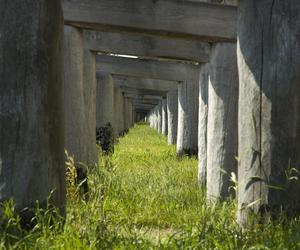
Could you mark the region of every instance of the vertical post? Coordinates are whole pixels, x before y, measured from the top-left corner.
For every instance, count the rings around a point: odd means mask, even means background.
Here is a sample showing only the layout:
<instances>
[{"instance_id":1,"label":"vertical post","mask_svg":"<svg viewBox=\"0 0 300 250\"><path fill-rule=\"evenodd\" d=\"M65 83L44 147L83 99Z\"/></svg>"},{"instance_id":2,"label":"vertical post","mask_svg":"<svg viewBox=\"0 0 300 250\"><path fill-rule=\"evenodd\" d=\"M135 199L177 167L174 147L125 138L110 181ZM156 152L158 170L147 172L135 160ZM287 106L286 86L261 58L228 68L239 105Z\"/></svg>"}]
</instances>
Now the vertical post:
<instances>
[{"instance_id":1,"label":"vertical post","mask_svg":"<svg viewBox=\"0 0 300 250\"><path fill-rule=\"evenodd\" d=\"M125 103L125 99L123 94L121 91L120 95L121 93L120 100L120 114L119 118L120 132L120 136L123 136L125 131L124 121L125 117L124 109Z\"/></svg>"},{"instance_id":2,"label":"vertical post","mask_svg":"<svg viewBox=\"0 0 300 250\"><path fill-rule=\"evenodd\" d=\"M210 65L206 64L201 67L200 73L199 84L199 111L198 142L198 181L200 186L206 186L207 166L207 131L208 109L208 93L209 71L209 66Z\"/></svg>"},{"instance_id":3,"label":"vertical post","mask_svg":"<svg viewBox=\"0 0 300 250\"><path fill-rule=\"evenodd\" d=\"M155 107L154 114L155 112L154 116L154 120L155 126L154 125L155 130L159 131L158 130L158 105L156 105Z\"/></svg>"},{"instance_id":4,"label":"vertical post","mask_svg":"<svg viewBox=\"0 0 300 250\"><path fill-rule=\"evenodd\" d=\"M132 102L131 101L129 107L130 121L130 126L131 128L134 124L133 111L134 113L133 106Z\"/></svg>"},{"instance_id":5,"label":"vertical post","mask_svg":"<svg viewBox=\"0 0 300 250\"><path fill-rule=\"evenodd\" d=\"M128 98L124 96L124 105L123 109L124 115L124 132L127 133L129 129L129 102Z\"/></svg>"},{"instance_id":6,"label":"vertical post","mask_svg":"<svg viewBox=\"0 0 300 250\"><path fill-rule=\"evenodd\" d=\"M164 99L162 101L162 134L166 136L168 135L168 123L167 108L167 101L168 100Z\"/></svg>"},{"instance_id":7,"label":"vertical post","mask_svg":"<svg viewBox=\"0 0 300 250\"><path fill-rule=\"evenodd\" d=\"M81 162L85 163L86 157L86 131L85 124L86 120L84 98L83 75L83 39L81 31L71 26L65 26L64 31L64 89L65 117L65 146L70 155L74 156L75 162Z\"/></svg>"},{"instance_id":8,"label":"vertical post","mask_svg":"<svg viewBox=\"0 0 300 250\"><path fill-rule=\"evenodd\" d=\"M159 101L159 104L157 106L157 129L158 133L160 133L161 135L162 131L162 101Z\"/></svg>"},{"instance_id":9,"label":"vertical post","mask_svg":"<svg viewBox=\"0 0 300 250\"><path fill-rule=\"evenodd\" d=\"M0 31L0 144L0 203L10 199L14 199L18 213L25 207L33 208L38 200L43 207L51 191L55 191L52 197L52 204L58 207L63 216L65 212L65 198L66 194L65 185L64 142L63 80L63 60L62 56L63 38L63 20L60 0L51 1L41 0L38 4L34 1L0 1L0 8L1 12ZM32 214L23 212L22 217L24 223L30 223Z\"/></svg>"},{"instance_id":10,"label":"vertical post","mask_svg":"<svg viewBox=\"0 0 300 250\"><path fill-rule=\"evenodd\" d=\"M86 119L85 126L87 135L85 144L87 148L86 153L86 163L89 164L98 163L98 157L96 147L96 138L95 134L96 128L96 85L97 87L96 78L96 69L95 54L88 50L84 50L83 83L84 94L85 112Z\"/></svg>"},{"instance_id":11,"label":"vertical post","mask_svg":"<svg viewBox=\"0 0 300 250\"><path fill-rule=\"evenodd\" d=\"M113 79L111 75L107 73L97 73L97 79L96 108L96 114L97 136L97 143L101 145L102 149L106 152L110 152L113 150L114 138L114 132L116 128L114 121L114 84Z\"/></svg>"},{"instance_id":12,"label":"vertical post","mask_svg":"<svg viewBox=\"0 0 300 250\"><path fill-rule=\"evenodd\" d=\"M271 215L277 215L282 211L290 215L297 213L300 207L299 182L290 177L299 176L300 164L300 122L299 118L300 108L300 27L299 23L300 7L300 2L296 0L277 1L257 0L242 0L238 9L238 64L240 80L239 103L239 177L238 220L241 225L248 224L249 214L260 214L271 213Z\"/></svg>"},{"instance_id":13,"label":"vertical post","mask_svg":"<svg viewBox=\"0 0 300 250\"><path fill-rule=\"evenodd\" d=\"M231 185L230 178L231 172L236 173L237 162L235 158L237 155L237 145L238 117L237 113L238 107L238 75L237 68L236 47L236 43L218 43L212 48L209 70L210 77L209 78L208 116L207 137L207 196L209 200L215 200L225 198L230 195L229 188Z\"/></svg>"},{"instance_id":14,"label":"vertical post","mask_svg":"<svg viewBox=\"0 0 300 250\"><path fill-rule=\"evenodd\" d=\"M178 117L178 89L170 91L167 94L167 102L168 122L168 143L169 145L176 144L177 140L177 135Z\"/></svg>"},{"instance_id":15,"label":"vertical post","mask_svg":"<svg viewBox=\"0 0 300 250\"><path fill-rule=\"evenodd\" d=\"M199 101L198 97L199 91L199 82L198 77L193 80L188 80L183 82L179 85L178 94L178 119L177 142L177 155L180 157L184 155L197 155L198 151L198 111Z\"/></svg>"},{"instance_id":16,"label":"vertical post","mask_svg":"<svg viewBox=\"0 0 300 250\"><path fill-rule=\"evenodd\" d=\"M115 133L115 138L117 138L121 135L122 131L123 123L122 117L123 113L123 109L122 98L123 98L121 90L119 86L115 86L114 89L114 115Z\"/></svg>"}]
</instances>

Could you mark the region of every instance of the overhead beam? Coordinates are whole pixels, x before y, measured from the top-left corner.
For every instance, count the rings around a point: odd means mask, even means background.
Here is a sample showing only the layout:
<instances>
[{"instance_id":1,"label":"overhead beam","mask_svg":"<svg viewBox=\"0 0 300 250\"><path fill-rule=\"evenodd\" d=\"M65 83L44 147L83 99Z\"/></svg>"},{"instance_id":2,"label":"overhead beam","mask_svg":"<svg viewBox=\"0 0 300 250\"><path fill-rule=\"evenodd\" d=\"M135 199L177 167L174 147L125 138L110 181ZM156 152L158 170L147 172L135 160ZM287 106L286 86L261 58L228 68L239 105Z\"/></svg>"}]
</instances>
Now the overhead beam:
<instances>
[{"instance_id":1,"label":"overhead beam","mask_svg":"<svg viewBox=\"0 0 300 250\"><path fill-rule=\"evenodd\" d=\"M168 92L156 90L150 90L140 89L124 87L120 86L121 90L124 94L130 94L138 96L156 96L165 97L167 93Z\"/></svg>"},{"instance_id":2,"label":"overhead beam","mask_svg":"<svg viewBox=\"0 0 300 250\"><path fill-rule=\"evenodd\" d=\"M160 100L161 100L163 99L159 96L149 96L148 98L144 98L140 96L137 96L129 94L125 96L130 100L131 100L132 103L136 103L153 104L158 104Z\"/></svg>"},{"instance_id":3,"label":"overhead beam","mask_svg":"<svg viewBox=\"0 0 300 250\"><path fill-rule=\"evenodd\" d=\"M158 101L154 102L155 101L151 102L145 102L133 101L132 104L135 105L153 105L154 106L158 104Z\"/></svg>"},{"instance_id":4,"label":"overhead beam","mask_svg":"<svg viewBox=\"0 0 300 250\"><path fill-rule=\"evenodd\" d=\"M65 24L81 27L86 29L148 34L173 37L178 37L186 39L195 39L212 42L221 41L236 41L236 35L237 9L235 6L229 6L214 4L189 1L175 0L154 1L146 0L86 0L63 0L63 5Z\"/></svg>"},{"instance_id":5,"label":"overhead beam","mask_svg":"<svg viewBox=\"0 0 300 250\"><path fill-rule=\"evenodd\" d=\"M132 106L134 107L136 111L139 110L145 110L149 111L157 105L152 105L146 104L148 105L142 104L137 104Z\"/></svg>"},{"instance_id":6,"label":"overhead beam","mask_svg":"<svg viewBox=\"0 0 300 250\"><path fill-rule=\"evenodd\" d=\"M140 78L127 76L114 76L113 79L114 79L114 83L120 86L134 88L153 90L165 91L176 90L178 87L178 82L174 81L161 80L155 79Z\"/></svg>"},{"instance_id":7,"label":"overhead beam","mask_svg":"<svg viewBox=\"0 0 300 250\"><path fill-rule=\"evenodd\" d=\"M198 79L200 68L198 65L186 64L175 62L171 62L148 60L144 60L111 56L100 55L96 56L97 67L97 71L106 72L115 75L121 75L138 77L143 78L158 79L162 80L177 81L181 81Z\"/></svg>"},{"instance_id":8,"label":"overhead beam","mask_svg":"<svg viewBox=\"0 0 300 250\"><path fill-rule=\"evenodd\" d=\"M210 49L210 45L211 44L197 41L190 41L165 37L159 37L131 34L106 32L90 31L84 31L84 47L95 52L120 54L133 55L142 57L159 58L164 58L194 61L204 63L209 61Z\"/></svg>"}]
</instances>

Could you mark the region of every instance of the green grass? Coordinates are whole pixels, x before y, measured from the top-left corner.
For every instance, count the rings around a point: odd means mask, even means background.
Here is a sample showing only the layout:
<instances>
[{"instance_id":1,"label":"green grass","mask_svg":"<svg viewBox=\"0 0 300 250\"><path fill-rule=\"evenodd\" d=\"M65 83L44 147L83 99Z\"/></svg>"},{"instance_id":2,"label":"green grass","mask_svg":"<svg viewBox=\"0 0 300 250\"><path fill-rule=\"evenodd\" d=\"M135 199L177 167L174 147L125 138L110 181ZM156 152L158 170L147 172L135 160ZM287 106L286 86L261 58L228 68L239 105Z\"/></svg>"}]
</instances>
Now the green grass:
<instances>
[{"instance_id":1,"label":"green grass","mask_svg":"<svg viewBox=\"0 0 300 250\"><path fill-rule=\"evenodd\" d=\"M10 219L5 224L6 228L1 234L0 246L4 248L19 249L300 249L300 218L289 220L283 217L278 222L270 222L263 226L259 225L249 230L242 232L236 223L236 205L235 201L211 205L207 204L204 190L200 190L197 184L197 159L191 158L176 159L176 147L167 145L166 138L147 126L141 124L135 126L125 137L121 138L115 149L115 153L111 156L102 156L98 166L90 166L89 172L90 198L88 202L78 197L74 191L69 192L67 219L63 227L63 221L58 219L53 224L49 223L51 211L38 211L36 228L28 232L20 228L18 222L18 217L11 214L11 209L6 209L6 217Z\"/></svg>"}]
</instances>

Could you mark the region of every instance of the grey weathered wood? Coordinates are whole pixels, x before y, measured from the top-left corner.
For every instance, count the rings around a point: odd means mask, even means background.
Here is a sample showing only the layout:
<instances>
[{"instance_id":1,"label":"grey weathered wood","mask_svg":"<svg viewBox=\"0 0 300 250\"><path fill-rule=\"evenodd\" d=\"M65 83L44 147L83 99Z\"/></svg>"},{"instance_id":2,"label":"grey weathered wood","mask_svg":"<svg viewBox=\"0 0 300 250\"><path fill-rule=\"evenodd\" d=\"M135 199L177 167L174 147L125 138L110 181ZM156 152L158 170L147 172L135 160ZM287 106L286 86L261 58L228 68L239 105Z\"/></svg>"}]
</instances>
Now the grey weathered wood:
<instances>
[{"instance_id":1,"label":"grey weathered wood","mask_svg":"<svg viewBox=\"0 0 300 250\"><path fill-rule=\"evenodd\" d=\"M124 102L124 98L121 90L120 87L116 86L114 88L114 119L115 137L118 138L123 133L124 129L124 115L123 110Z\"/></svg>"},{"instance_id":2,"label":"grey weathered wood","mask_svg":"<svg viewBox=\"0 0 300 250\"><path fill-rule=\"evenodd\" d=\"M154 129L156 129L156 110L154 106L151 110L152 114L152 126L150 126Z\"/></svg>"},{"instance_id":3,"label":"grey weathered wood","mask_svg":"<svg viewBox=\"0 0 300 250\"><path fill-rule=\"evenodd\" d=\"M62 45L63 23L60 1L56 0L50 1L44 0L38 1L16 1L2 0L0 4L1 19L0 24L0 187L0 203L10 199L15 199L17 213L26 207L35 207L38 200L43 207L52 189L55 191L52 198L52 204L60 208L63 216L65 209L65 175L63 131L63 84L62 61ZM30 221L31 214L22 213L22 217L25 223Z\"/></svg>"},{"instance_id":4,"label":"grey weathered wood","mask_svg":"<svg viewBox=\"0 0 300 250\"><path fill-rule=\"evenodd\" d=\"M157 106L157 129L158 133L162 133L162 101L159 101L159 104Z\"/></svg>"},{"instance_id":5,"label":"grey weathered wood","mask_svg":"<svg viewBox=\"0 0 300 250\"><path fill-rule=\"evenodd\" d=\"M191 81L185 81L179 85L178 92L178 118L177 141L177 155L181 157L181 156L186 155L196 155L198 151L198 111L199 101L198 97L199 91L199 83L198 79L195 79Z\"/></svg>"},{"instance_id":6,"label":"grey weathered wood","mask_svg":"<svg viewBox=\"0 0 300 250\"><path fill-rule=\"evenodd\" d=\"M157 105L159 101L159 99L146 99L137 97L124 95L125 97L130 99L131 100L133 104L139 103L144 104L148 104Z\"/></svg>"},{"instance_id":7,"label":"grey weathered wood","mask_svg":"<svg viewBox=\"0 0 300 250\"><path fill-rule=\"evenodd\" d=\"M158 125L159 127L158 118L158 113L159 105L156 105L155 109L154 113L155 111L155 123L154 127L157 132L158 130Z\"/></svg>"},{"instance_id":8,"label":"grey weathered wood","mask_svg":"<svg viewBox=\"0 0 300 250\"><path fill-rule=\"evenodd\" d=\"M95 54L90 52L89 50L84 50L83 77L84 94L85 114L86 117L85 126L88 134L86 138L85 144L87 148L86 153L86 163L89 164L98 163L98 155L96 145L96 138L95 134L96 128L96 88L97 84L96 79L96 73Z\"/></svg>"},{"instance_id":9,"label":"grey weathered wood","mask_svg":"<svg viewBox=\"0 0 300 250\"><path fill-rule=\"evenodd\" d=\"M164 99L162 101L162 134L166 136L168 135L168 122L167 107L167 101L168 100Z\"/></svg>"},{"instance_id":10,"label":"grey weathered wood","mask_svg":"<svg viewBox=\"0 0 300 250\"><path fill-rule=\"evenodd\" d=\"M236 174L237 170L237 162L235 158L237 155L238 125L238 73L237 68L236 43L220 43L213 46L209 70L208 106L207 135L207 199L215 201L229 197L234 192L229 192L229 188L233 183L230 182L230 177L232 172Z\"/></svg>"},{"instance_id":11,"label":"grey weathered wood","mask_svg":"<svg viewBox=\"0 0 300 250\"><path fill-rule=\"evenodd\" d=\"M133 119L133 106L130 100L129 99L128 105L129 103L129 128L131 128L132 127L134 122Z\"/></svg>"},{"instance_id":12,"label":"grey weathered wood","mask_svg":"<svg viewBox=\"0 0 300 250\"><path fill-rule=\"evenodd\" d=\"M281 211L286 212L290 215L300 211L299 181L289 181L286 175L290 166L300 171L300 122L299 118L300 108L300 39L300 25L299 21L300 11L300 2L296 0L276 1L264 0L240 1L238 33L239 33L238 60L240 81L239 116L239 175L238 220L241 225L247 225L250 212L265 214L269 212L275 215ZM294 171L292 175L299 175Z\"/></svg>"},{"instance_id":13,"label":"grey weathered wood","mask_svg":"<svg viewBox=\"0 0 300 250\"><path fill-rule=\"evenodd\" d=\"M84 31L84 44L85 48L96 52L120 54L140 56L141 57L160 58L164 58L193 61L202 63L209 61L210 45L207 43L195 41L190 41L165 37L159 37L142 35L106 32L88 31Z\"/></svg>"},{"instance_id":14,"label":"grey weathered wood","mask_svg":"<svg viewBox=\"0 0 300 250\"><path fill-rule=\"evenodd\" d=\"M233 6L229 6L215 5L207 3L200 3L188 1L170 0L159 1L137 0L125 1L127 0L104 0L100 1L96 0L63 0L65 23L81 27L95 30L116 31L138 33L143 33L166 36L179 37L187 39L197 39L207 41L232 41L236 40L236 23L237 9Z\"/></svg>"},{"instance_id":15,"label":"grey weathered wood","mask_svg":"<svg viewBox=\"0 0 300 250\"><path fill-rule=\"evenodd\" d=\"M97 128L105 127L108 123L110 123L113 129L114 127L114 88L113 77L109 74L103 74L97 73L97 87L96 102L97 100L96 114Z\"/></svg>"},{"instance_id":16,"label":"grey weathered wood","mask_svg":"<svg viewBox=\"0 0 300 250\"><path fill-rule=\"evenodd\" d=\"M184 81L190 79L194 79L198 77L199 68L200 67L196 65L186 64L175 62L158 61L150 60L144 60L111 56L100 55L96 57L97 67L97 71L106 72L116 75L120 75L137 77L163 80L176 81Z\"/></svg>"},{"instance_id":17,"label":"grey weathered wood","mask_svg":"<svg viewBox=\"0 0 300 250\"><path fill-rule=\"evenodd\" d=\"M176 81L172 81L153 79L141 78L126 76L114 76L114 83L119 85L120 86L134 88L141 89L145 89L163 91L169 91L174 89L177 90L178 86L178 82Z\"/></svg>"},{"instance_id":18,"label":"grey weathered wood","mask_svg":"<svg viewBox=\"0 0 300 250\"><path fill-rule=\"evenodd\" d=\"M201 68L199 80L199 103L198 134L198 181L200 186L206 186L207 161L207 129L208 107L208 94L209 72L209 64L204 64Z\"/></svg>"},{"instance_id":19,"label":"grey weathered wood","mask_svg":"<svg viewBox=\"0 0 300 250\"><path fill-rule=\"evenodd\" d=\"M153 112L153 108L149 110L149 113L148 118L150 127L153 128L154 126Z\"/></svg>"},{"instance_id":20,"label":"grey weathered wood","mask_svg":"<svg viewBox=\"0 0 300 250\"><path fill-rule=\"evenodd\" d=\"M168 122L168 144L172 145L173 144L175 145L177 141L177 137L178 117L178 89L170 91L167 94L167 102Z\"/></svg>"},{"instance_id":21,"label":"grey weathered wood","mask_svg":"<svg viewBox=\"0 0 300 250\"><path fill-rule=\"evenodd\" d=\"M152 109L155 105L151 104L136 103L132 105L134 106L134 107L138 109L146 110L148 111Z\"/></svg>"},{"instance_id":22,"label":"grey weathered wood","mask_svg":"<svg viewBox=\"0 0 300 250\"><path fill-rule=\"evenodd\" d=\"M236 6L238 5L238 1L240 0L188 0L191 1L196 1L200 2L213 3L219 4L230 5Z\"/></svg>"},{"instance_id":23,"label":"grey weathered wood","mask_svg":"<svg viewBox=\"0 0 300 250\"><path fill-rule=\"evenodd\" d=\"M75 162L81 162L85 163L86 149L85 145L87 132L85 125L86 120L85 113L84 95L83 76L83 45L82 32L76 28L69 26L65 26L64 31L65 36L64 43L64 90L65 124L65 147L69 154L69 155L74 157Z\"/></svg>"},{"instance_id":24,"label":"grey weathered wood","mask_svg":"<svg viewBox=\"0 0 300 250\"><path fill-rule=\"evenodd\" d=\"M122 91L123 92L128 95L145 96L154 96L159 99L160 99L165 96L166 96L166 92L164 91L153 90L141 89L126 87L121 86L120 88Z\"/></svg>"},{"instance_id":25,"label":"grey weathered wood","mask_svg":"<svg viewBox=\"0 0 300 250\"><path fill-rule=\"evenodd\" d=\"M128 116L130 116L129 111L129 98L128 98L124 96L124 105L123 109L124 115L124 128L125 132L129 132L128 131L130 127L129 121L130 117Z\"/></svg>"},{"instance_id":26,"label":"grey weathered wood","mask_svg":"<svg viewBox=\"0 0 300 250\"><path fill-rule=\"evenodd\" d=\"M161 102L157 105L156 105L154 109L155 123L154 127L157 131L158 132L160 131L161 125L161 114L160 116L161 108Z\"/></svg>"}]
</instances>

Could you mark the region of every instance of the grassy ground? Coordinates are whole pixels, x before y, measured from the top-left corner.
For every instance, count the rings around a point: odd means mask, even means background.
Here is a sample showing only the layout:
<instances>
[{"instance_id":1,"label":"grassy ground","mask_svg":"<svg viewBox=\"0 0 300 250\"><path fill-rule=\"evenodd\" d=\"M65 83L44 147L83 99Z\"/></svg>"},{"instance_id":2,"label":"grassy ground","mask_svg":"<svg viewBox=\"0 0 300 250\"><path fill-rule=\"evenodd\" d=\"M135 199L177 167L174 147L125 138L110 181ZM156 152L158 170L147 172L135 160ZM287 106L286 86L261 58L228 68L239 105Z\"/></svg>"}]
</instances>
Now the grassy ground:
<instances>
[{"instance_id":1,"label":"grassy ground","mask_svg":"<svg viewBox=\"0 0 300 250\"><path fill-rule=\"evenodd\" d=\"M11 209L6 208L6 216L11 219L5 224L6 228L1 234L0 246L4 248L27 249L300 249L300 219L288 220L283 217L280 221L268 223L264 226L258 226L250 230L242 232L235 223L236 207L235 202L221 203L213 206L206 203L204 191L197 186L197 160L190 158L176 159L175 146L167 146L166 138L158 134L148 126L139 124L135 126L126 136L120 139L114 153L111 157L103 156L98 166L89 167L90 200L86 201L78 197L73 183L69 184L67 219L63 228L61 220L56 219L54 223L49 223L51 216L51 211L38 211L37 216L37 223L35 228L28 232L19 227L17 217L11 214Z\"/></svg>"}]
</instances>

